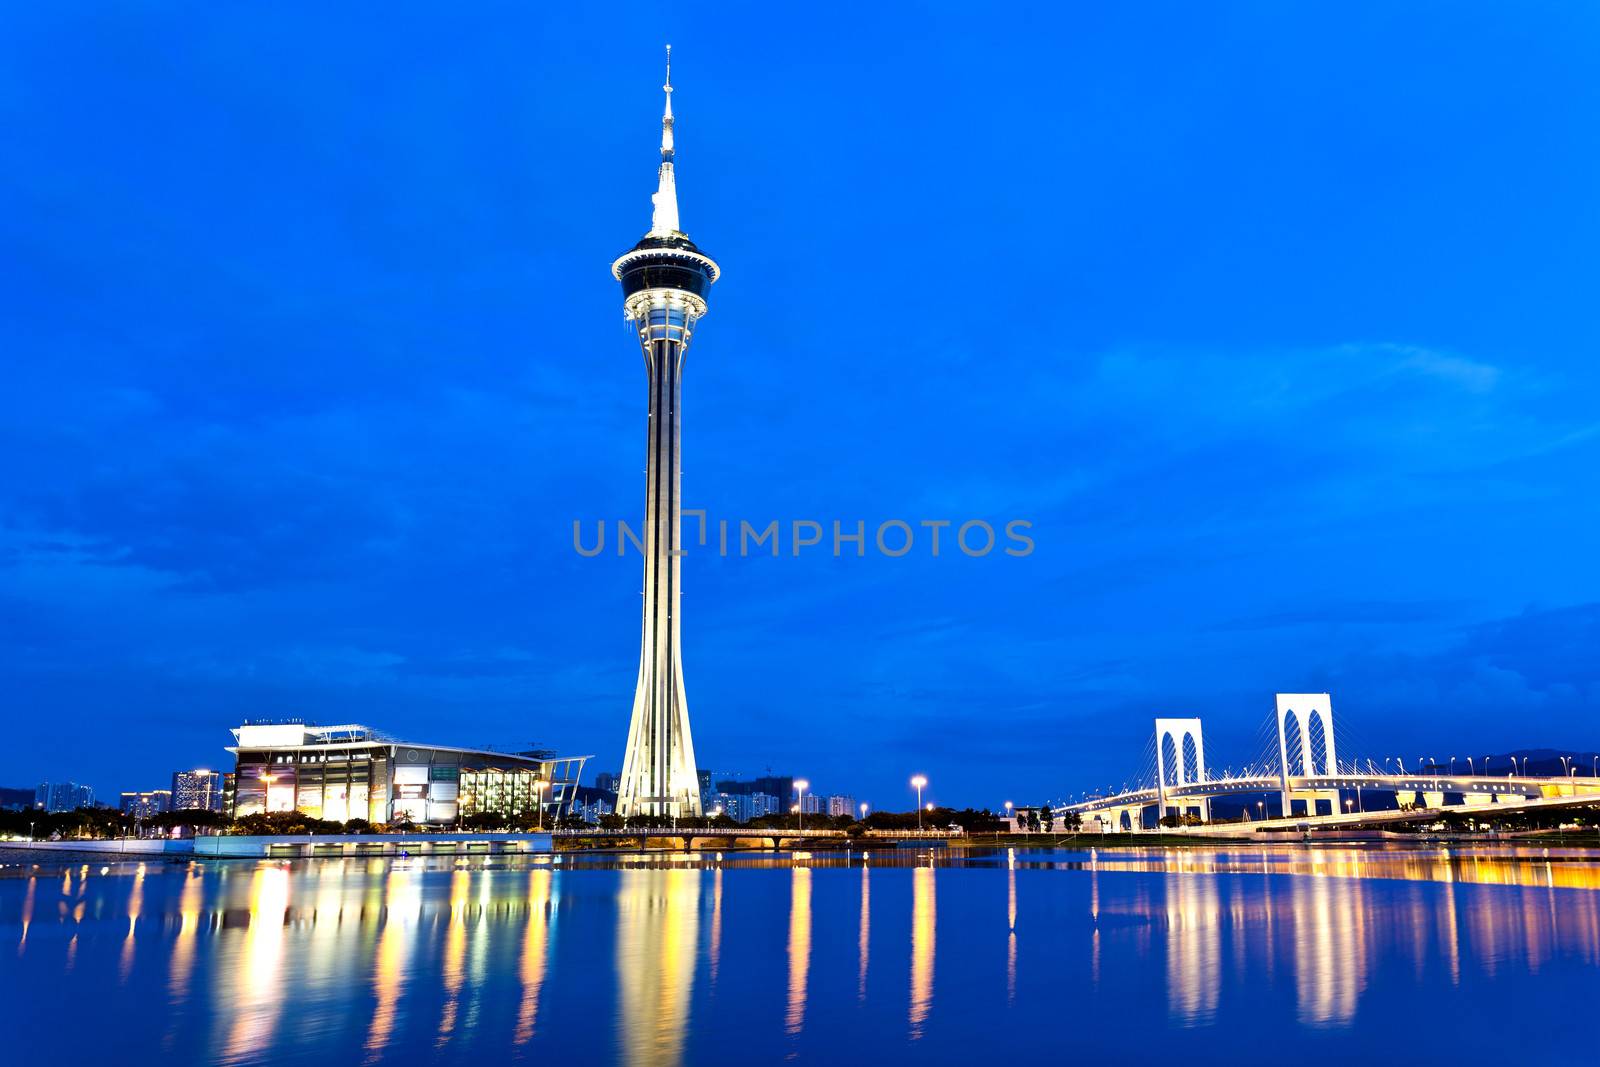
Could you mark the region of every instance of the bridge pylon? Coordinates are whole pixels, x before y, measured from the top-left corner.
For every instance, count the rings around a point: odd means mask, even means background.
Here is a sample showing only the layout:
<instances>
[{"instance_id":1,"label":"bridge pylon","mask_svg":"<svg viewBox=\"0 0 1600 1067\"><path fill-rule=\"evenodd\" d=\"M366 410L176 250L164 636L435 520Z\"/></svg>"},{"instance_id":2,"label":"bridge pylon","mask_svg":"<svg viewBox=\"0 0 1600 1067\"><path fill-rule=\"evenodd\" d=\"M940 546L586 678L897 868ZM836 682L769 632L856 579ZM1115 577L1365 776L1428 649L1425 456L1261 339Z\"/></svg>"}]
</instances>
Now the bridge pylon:
<instances>
[{"instance_id":1,"label":"bridge pylon","mask_svg":"<svg viewBox=\"0 0 1600 1067\"><path fill-rule=\"evenodd\" d=\"M1292 815L1293 778L1338 774L1335 735L1330 693L1280 693L1275 696L1282 813L1286 818ZM1313 814L1313 797L1302 790L1301 795L1308 805L1307 814ZM1338 802L1336 792L1332 802L1336 814Z\"/></svg>"},{"instance_id":2,"label":"bridge pylon","mask_svg":"<svg viewBox=\"0 0 1600 1067\"><path fill-rule=\"evenodd\" d=\"M1202 784L1207 780L1202 725L1200 718L1174 718L1164 717L1155 719L1156 753L1156 770L1158 799L1157 822L1168 814L1168 790L1175 787ZM1202 819L1209 819L1209 799L1196 798ZM1174 808L1175 813L1182 815L1181 809Z\"/></svg>"}]
</instances>

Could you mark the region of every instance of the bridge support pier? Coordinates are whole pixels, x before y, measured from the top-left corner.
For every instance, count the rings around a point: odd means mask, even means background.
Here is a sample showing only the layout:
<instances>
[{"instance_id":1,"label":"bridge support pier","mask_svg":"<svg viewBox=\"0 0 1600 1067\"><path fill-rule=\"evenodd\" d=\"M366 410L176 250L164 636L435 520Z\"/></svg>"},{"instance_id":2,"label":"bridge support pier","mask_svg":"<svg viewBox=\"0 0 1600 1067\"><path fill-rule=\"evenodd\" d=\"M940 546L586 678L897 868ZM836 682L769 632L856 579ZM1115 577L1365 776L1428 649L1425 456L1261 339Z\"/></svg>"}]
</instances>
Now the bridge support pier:
<instances>
[{"instance_id":1,"label":"bridge support pier","mask_svg":"<svg viewBox=\"0 0 1600 1067\"><path fill-rule=\"evenodd\" d=\"M1331 815L1340 813L1340 800L1338 790L1319 790L1291 789L1285 796L1285 807L1283 813L1284 817L1313 817L1320 814Z\"/></svg>"}]
</instances>

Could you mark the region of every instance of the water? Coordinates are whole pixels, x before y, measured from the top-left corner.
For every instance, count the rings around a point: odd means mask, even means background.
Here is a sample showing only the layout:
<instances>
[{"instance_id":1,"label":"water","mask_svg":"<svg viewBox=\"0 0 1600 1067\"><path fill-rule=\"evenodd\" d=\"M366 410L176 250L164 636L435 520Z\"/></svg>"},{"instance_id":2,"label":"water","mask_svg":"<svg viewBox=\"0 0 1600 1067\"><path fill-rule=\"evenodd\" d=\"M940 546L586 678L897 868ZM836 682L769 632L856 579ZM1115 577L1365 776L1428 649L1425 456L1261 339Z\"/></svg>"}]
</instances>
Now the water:
<instances>
[{"instance_id":1,"label":"water","mask_svg":"<svg viewBox=\"0 0 1600 1067\"><path fill-rule=\"evenodd\" d=\"M994 852L945 859L917 853L566 857L83 865L51 869L16 863L0 871L0 1003L7 1005L7 1059L112 1057L139 1062L169 1055L191 1063L390 1063L531 1060L650 1065L752 1062L972 1064L974 1057L1228 1060L1250 1064L1367 1053L1385 1061L1465 1048L1589 1061L1597 1041L1590 1012L1600 991L1600 852L1542 849L1463 851L1277 847L1259 850Z\"/></svg>"}]
</instances>

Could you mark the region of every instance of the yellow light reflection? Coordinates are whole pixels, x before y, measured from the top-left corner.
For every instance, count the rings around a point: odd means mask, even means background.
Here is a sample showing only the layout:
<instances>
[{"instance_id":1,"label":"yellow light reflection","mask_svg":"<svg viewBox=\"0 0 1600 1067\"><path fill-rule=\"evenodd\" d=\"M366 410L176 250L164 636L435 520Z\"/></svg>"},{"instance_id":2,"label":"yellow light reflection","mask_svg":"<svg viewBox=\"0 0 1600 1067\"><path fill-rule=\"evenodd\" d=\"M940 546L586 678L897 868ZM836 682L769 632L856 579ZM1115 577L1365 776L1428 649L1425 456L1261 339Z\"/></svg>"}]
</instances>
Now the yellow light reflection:
<instances>
[{"instance_id":1,"label":"yellow light reflection","mask_svg":"<svg viewBox=\"0 0 1600 1067\"><path fill-rule=\"evenodd\" d=\"M916 1040L922 1037L933 999L934 967L936 940L936 905L935 872L932 867L917 867L913 873L912 945L910 980L910 1000L908 1018L910 1038Z\"/></svg>"},{"instance_id":2,"label":"yellow light reflection","mask_svg":"<svg viewBox=\"0 0 1600 1067\"><path fill-rule=\"evenodd\" d=\"M720 861L713 874L712 915L709 943L709 977L712 988L716 986L720 961L722 913L722 884L723 872Z\"/></svg>"},{"instance_id":3,"label":"yellow light reflection","mask_svg":"<svg viewBox=\"0 0 1600 1067\"><path fill-rule=\"evenodd\" d=\"M522 987L522 996L513 1041L519 1045L526 1043L535 1033L539 1000L546 973L551 920L551 906L553 873L547 869L530 870L527 902L528 914L519 970Z\"/></svg>"},{"instance_id":4,"label":"yellow light reflection","mask_svg":"<svg viewBox=\"0 0 1600 1067\"><path fill-rule=\"evenodd\" d=\"M664 1067L681 1063L694 982L699 923L700 873L699 868L629 869L621 872L617 905L616 968L619 990L616 1024L622 1039L624 1062L637 1067Z\"/></svg>"},{"instance_id":5,"label":"yellow light reflection","mask_svg":"<svg viewBox=\"0 0 1600 1067\"><path fill-rule=\"evenodd\" d=\"M262 865L253 872L249 897L249 923L240 960L234 973L236 981L235 1013L220 1060L232 1063L257 1057L270 1042L284 994L280 976L284 943L284 921L290 898L289 872L282 867Z\"/></svg>"},{"instance_id":6,"label":"yellow light reflection","mask_svg":"<svg viewBox=\"0 0 1600 1067\"><path fill-rule=\"evenodd\" d=\"M421 909L421 885L409 869L395 868L390 871L385 888L385 912L383 930L377 947L372 975L376 1004L365 1045L368 1065L378 1061L392 1036L397 1021L399 1005L407 979L410 943Z\"/></svg>"},{"instance_id":7,"label":"yellow light reflection","mask_svg":"<svg viewBox=\"0 0 1600 1067\"><path fill-rule=\"evenodd\" d=\"M443 1048L449 1041L455 1028L459 1007L460 990L465 976L466 930L466 913L470 888L471 875L469 871L458 868L452 873L449 903L449 914L441 977L444 993L444 1003L436 1043L436 1048Z\"/></svg>"},{"instance_id":8,"label":"yellow light reflection","mask_svg":"<svg viewBox=\"0 0 1600 1067\"><path fill-rule=\"evenodd\" d=\"M21 912L21 934L16 954L21 957L25 951L29 929L31 922L35 899L38 878L30 875L27 881L27 888Z\"/></svg>"},{"instance_id":9,"label":"yellow light reflection","mask_svg":"<svg viewBox=\"0 0 1600 1067\"><path fill-rule=\"evenodd\" d=\"M169 1005L179 1007L187 1000L189 983L193 968L204 889L203 873L198 866L192 866L186 874L178 905L180 924L173 944L169 968L168 993Z\"/></svg>"},{"instance_id":10,"label":"yellow light reflection","mask_svg":"<svg viewBox=\"0 0 1600 1067\"><path fill-rule=\"evenodd\" d=\"M133 880L126 909L128 920L128 929L124 939L122 951L119 961L119 984L125 984L130 972L134 960L136 927L142 907L143 892L146 873L146 865L142 863L137 867Z\"/></svg>"},{"instance_id":11,"label":"yellow light reflection","mask_svg":"<svg viewBox=\"0 0 1600 1067\"><path fill-rule=\"evenodd\" d=\"M786 1033L792 1036L800 1033L803 1027L806 1004L810 957L811 925L811 869L796 864L791 870L791 904L788 946L788 993L785 1023Z\"/></svg>"}]
</instances>

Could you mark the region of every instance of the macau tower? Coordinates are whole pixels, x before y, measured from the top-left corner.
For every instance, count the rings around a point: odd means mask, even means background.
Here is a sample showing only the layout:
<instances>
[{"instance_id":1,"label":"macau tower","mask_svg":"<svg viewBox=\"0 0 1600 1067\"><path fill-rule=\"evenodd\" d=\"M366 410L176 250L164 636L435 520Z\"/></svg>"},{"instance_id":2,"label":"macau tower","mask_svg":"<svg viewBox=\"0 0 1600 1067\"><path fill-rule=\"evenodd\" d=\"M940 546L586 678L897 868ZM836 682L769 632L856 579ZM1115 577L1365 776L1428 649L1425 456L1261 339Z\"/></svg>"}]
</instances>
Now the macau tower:
<instances>
[{"instance_id":1,"label":"macau tower","mask_svg":"<svg viewBox=\"0 0 1600 1067\"><path fill-rule=\"evenodd\" d=\"M669 45L658 180L650 231L630 250L613 262L612 272L622 285L625 318L637 328L648 377L648 409L646 514L642 534L644 565L642 634L640 664L616 810L622 816L698 817L703 814L682 675L680 609L681 512L681 379L685 354L698 319L707 313L706 296L721 270L681 231L675 183Z\"/></svg>"}]
</instances>

